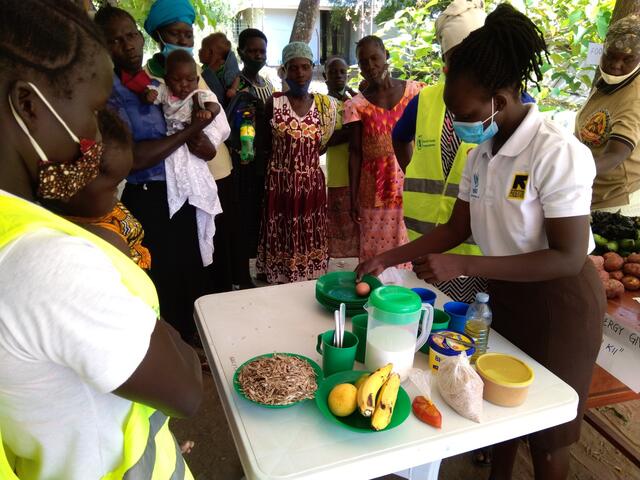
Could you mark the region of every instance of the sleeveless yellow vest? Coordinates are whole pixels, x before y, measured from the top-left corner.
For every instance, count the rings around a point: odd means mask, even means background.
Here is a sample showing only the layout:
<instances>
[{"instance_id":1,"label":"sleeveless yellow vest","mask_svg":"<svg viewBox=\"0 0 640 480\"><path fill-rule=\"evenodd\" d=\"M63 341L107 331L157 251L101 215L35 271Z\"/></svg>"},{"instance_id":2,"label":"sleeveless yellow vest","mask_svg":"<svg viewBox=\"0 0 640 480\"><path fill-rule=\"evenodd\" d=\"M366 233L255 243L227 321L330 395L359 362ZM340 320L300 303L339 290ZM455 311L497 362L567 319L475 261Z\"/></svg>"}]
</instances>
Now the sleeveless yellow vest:
<instances>
[{"instance_id":1,"label":"sleeveless yellow vest","mask_svg":"<svg viewBox=\"0 0 640 480\"><path fill-rule=\"evenodd\" d=\"M462 142L458 149L454 162L447 178L445 180L442 168L441 139L446 106L443 99L444 81L436 85L423 88L419 94L414 151L405 176L403 198L404 218L410 240L413 240L431 231L437 226L448 222L458 195L458 188L466 162L468 153L475 145ZM472 255L482 255L481 250L471 239L449 251L449 253Z\"/></svg>"},{"instance_id":2,"label":"sleeveless yellow vest","mask_svg":"<svg viewBox=\"0 0 640 480\"><path fill-rule=\"evenodd\" d=\"M135 480L139 479L160 480L193 480L193 476L186 465L176 441L169 429L167 416L153 408L134 402L123 429L124 437L123 457L119 466L113 471L103 476L101 480ZM97 246L105 253L121 276L121 281L133 295L139 297L159 315L159 306L157 294L153 284L145 272L112 245L82 228L34 204L19 198L0 195L0 249L22 235L42 229L52 229L68 235L85 239ZM20 459L15 457L10 451L6 452L0 435L0 480L19 480L12 467L20 464Z\"/></svg>"}]
</instances>

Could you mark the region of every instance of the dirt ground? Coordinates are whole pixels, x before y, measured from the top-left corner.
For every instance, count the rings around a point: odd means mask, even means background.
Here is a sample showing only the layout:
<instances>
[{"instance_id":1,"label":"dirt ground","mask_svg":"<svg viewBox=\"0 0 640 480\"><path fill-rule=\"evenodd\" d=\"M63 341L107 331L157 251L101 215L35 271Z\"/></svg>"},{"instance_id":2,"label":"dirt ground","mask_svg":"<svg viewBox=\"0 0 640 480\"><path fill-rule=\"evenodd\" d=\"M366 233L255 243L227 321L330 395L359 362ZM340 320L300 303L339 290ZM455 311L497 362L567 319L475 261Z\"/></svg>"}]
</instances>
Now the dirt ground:
<instances>
[{"instance_id":1,"label":"dirt ground","mask_svg":"<svg viewBox=\"0 0 640 480\"><path fill-rule=\"evenodd\" d=\"M197 416L187 420L172 420L171 428L179 441L190 439L195 441L195 449L185 457L197 480L240 480L243 475L242 469L235 447L212 377L205 375L205 399ZM640 469L623 456L601 436L584 421L580 442L571 448L571 461L570 480L640 480ZM640 401L632 401L604 408L600 411L625 434L635 445L640 446ZM440 471L439 480L467 480L471 479L484 480L488 478L489 468L476 467L472 462L470 453L444 459ZM524 443L520 449L513 476L514 480L533 480L533 470ZM385 480L390 480L397 477L389 476Z\"/></svg>"}]
</instances>

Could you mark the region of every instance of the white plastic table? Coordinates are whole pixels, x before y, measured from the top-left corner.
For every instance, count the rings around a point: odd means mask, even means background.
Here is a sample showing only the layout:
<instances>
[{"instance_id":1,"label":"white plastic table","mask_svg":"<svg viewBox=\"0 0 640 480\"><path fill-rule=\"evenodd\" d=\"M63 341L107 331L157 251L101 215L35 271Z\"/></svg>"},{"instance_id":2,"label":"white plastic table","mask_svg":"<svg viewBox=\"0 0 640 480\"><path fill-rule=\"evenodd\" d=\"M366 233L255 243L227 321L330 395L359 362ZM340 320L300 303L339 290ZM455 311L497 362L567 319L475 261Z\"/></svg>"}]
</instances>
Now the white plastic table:
<instances>
[{"instance_id":1,"label":"white plastic table","mask_svg":"<svg viewBox=\"0 0 640 480\"><path fill-rule=\"evenodd\" d=\"M576 416L578 396L572 388L495 332L491 332L489 347L490 351L514 354L528 363L536 374L525 403L521 407L505 408L484 402L484 421L479 424L460 416L445 403L436 391L432 397L443 416L442 428L438 430L420 422L412 413L403 424L389 431L366 433L351 432L324 418L312 400L284 409L267 409L254 404L237 395L232 384L234 372L239 365L257 355L274 352L290 352L304 355L322 364L321 357L315 350L317 334L333 328L333 315L318 304L314 297L315 281L310 281L204 296L195 302L195 316L216 385L247 479L369 479L419 466L410 478L436 478L441 459L524 435L572 420ZM428 369L428 356L417 352L414 367ZM412 398L417 394L411 382L405 382L404 387ZM426 286L414 277L404 282L406 286ZM435 306L441 305L447 298L441 293ZM363 365L356 363L355 369L364 369ZM348 319L347 330L352 328Z\"/></svg>"}]
</instances>

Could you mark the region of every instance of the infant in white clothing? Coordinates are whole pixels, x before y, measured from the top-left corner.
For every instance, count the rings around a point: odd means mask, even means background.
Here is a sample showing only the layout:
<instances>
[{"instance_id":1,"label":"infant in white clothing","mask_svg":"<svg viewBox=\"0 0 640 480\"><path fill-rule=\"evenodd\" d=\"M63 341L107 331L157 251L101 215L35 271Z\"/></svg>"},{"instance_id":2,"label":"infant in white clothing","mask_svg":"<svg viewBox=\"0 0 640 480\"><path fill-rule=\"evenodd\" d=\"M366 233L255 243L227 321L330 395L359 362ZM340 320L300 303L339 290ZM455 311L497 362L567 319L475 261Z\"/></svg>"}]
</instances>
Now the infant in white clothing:
<instances>
[{"instance_id":1,"label":"infant in white clothing","mask_svg":"<svg viewBox=\"0 0 640 480\"><path fill-rule=\"evenodd\" d=\"M183 50L176 50L166 57L164 83L157 86L149 85L143 96L146 103L161 104L167 125L167 134L170 135L184 128L184 126L191 123L194 107L196 117L203 120L215 118L222 109L215 95L210 90L198 89L199 79L195 61L189 53Z\"/></svg>"},{"instance_id":2,"label":"infant in white clothing","mask_svg":"<svg viewBox=\"0 0 640 480\"><path fill-rule=\"evenodd\" d=\"M165 64L165 83L158 86L149 86L142 96L147 103L161 104L167 127L167 135L171 135L185 128L195 118L209 121L202 131L216 149L226 140L230 131L226 116L220 113L221 107L214 93L207 89L198 89L198 75L195 61L185 50L176 50L167 57ZM211 264L213 257L213 240L215 232L215 216L222 212L217 192L217 186L205 161L190 152L187 144L183 144L165 158L164 162L166 178L167 198L170 219L187 202L195 208L199 247L204 267Z\"/></svg>"}]
</instances>

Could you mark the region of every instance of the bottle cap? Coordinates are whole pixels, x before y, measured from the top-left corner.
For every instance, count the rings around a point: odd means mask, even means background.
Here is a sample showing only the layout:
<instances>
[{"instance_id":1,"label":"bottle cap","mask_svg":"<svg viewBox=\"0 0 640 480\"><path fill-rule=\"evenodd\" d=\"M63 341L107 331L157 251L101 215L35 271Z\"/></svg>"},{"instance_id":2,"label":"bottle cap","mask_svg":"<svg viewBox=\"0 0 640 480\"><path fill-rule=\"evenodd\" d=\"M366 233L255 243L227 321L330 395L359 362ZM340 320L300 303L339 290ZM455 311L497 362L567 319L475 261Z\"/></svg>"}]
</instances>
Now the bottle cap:
<instances>
[{"instance_id":1,"label":"bottle cap","mask_svg":"<svg viewBox=\"0 0 640 480\"><path fill-rule=\"evenodd\" d=\"M490 295L484 292L478 292L476 295L476 301L480 303L488 303L490 297L488 296Z\"/></svg>"}]
</instances>

